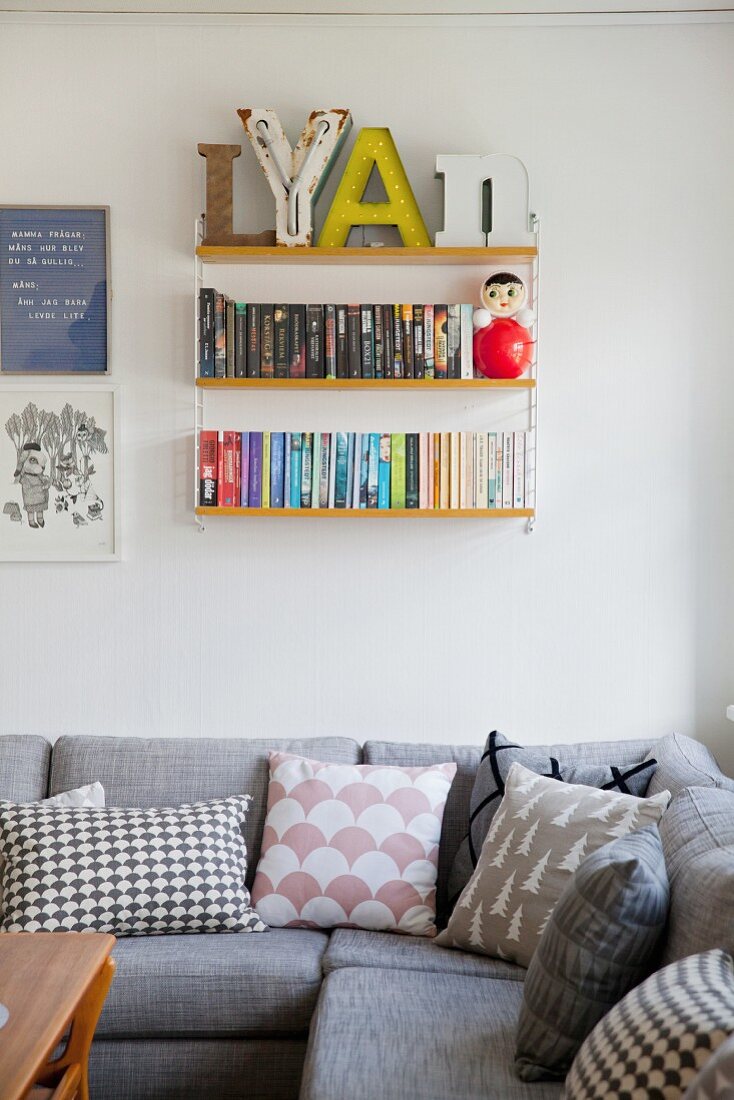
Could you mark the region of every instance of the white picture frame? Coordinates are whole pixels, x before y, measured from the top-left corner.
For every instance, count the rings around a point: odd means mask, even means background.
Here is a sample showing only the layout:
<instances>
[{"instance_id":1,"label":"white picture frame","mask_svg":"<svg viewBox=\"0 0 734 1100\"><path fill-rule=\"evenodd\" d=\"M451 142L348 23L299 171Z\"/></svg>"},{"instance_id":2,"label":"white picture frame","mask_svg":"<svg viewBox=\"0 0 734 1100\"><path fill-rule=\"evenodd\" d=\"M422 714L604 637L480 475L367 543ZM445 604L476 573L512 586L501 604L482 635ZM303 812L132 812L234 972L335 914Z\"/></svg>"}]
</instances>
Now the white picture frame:
<instances>
[{"instance_id":1,"label":"white picture frame","mask_svg":"<svg viewBox=\"0 0 734 1100\"><path fill-rule=\"evenodd\" d=\"M121 560L121 398L119 385L107 383L74 383L49 378L43 382L0 382L0 561L54 561L113 562Z\"/></svg>"}]
</instances>

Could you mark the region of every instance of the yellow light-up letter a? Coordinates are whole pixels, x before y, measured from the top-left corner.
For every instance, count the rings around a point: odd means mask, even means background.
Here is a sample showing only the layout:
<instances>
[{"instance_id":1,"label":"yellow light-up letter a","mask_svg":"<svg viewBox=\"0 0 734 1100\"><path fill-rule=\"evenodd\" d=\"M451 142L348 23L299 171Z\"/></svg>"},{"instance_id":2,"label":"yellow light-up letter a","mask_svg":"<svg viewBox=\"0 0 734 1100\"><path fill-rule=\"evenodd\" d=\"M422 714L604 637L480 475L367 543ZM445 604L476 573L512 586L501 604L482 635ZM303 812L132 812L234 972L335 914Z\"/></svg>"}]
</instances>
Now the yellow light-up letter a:
<instances>
[{"instance_id":1,"label":"yellow light-up letter a","mask_svg":"<svg viewBox=\"0 0 734 1100\"><path fill-rule=\"evenodd\" d=\"M359 133L318 240L318 247L342 247L346 245L350 229L358 225L396 225L406 247L431 247L431 242L427 230L389 129L385 128L364 128ZM386 202L362 202L372 170L376 166L388 197Z\"/></svg>"}]
</instances>

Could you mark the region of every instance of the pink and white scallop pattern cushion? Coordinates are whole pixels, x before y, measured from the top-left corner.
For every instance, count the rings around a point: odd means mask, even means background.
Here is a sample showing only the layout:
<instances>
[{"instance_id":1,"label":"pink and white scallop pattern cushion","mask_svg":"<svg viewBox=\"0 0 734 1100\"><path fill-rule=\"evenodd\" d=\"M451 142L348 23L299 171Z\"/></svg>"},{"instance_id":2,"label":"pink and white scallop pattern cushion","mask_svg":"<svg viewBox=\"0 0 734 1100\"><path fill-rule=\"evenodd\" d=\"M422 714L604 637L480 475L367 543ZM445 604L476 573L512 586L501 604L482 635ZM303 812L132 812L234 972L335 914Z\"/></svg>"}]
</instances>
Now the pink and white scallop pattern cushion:
<instances>
[{"instance_id":1,"label":"pink and white scallop pattern cushion","mask_svg":"<svg viewBox=\"0 0 734 1100\"><path fill-rule=\"evenodd\" d=\"M453 762L426 767L327 764L284 753L271 752L268 806L260 858L251 897L263 921L274 927L356 927L361 929L398 931L413 935L435 937L435 900L439 844L444 806L457 767Z\"/></svg>"}]
</instances>

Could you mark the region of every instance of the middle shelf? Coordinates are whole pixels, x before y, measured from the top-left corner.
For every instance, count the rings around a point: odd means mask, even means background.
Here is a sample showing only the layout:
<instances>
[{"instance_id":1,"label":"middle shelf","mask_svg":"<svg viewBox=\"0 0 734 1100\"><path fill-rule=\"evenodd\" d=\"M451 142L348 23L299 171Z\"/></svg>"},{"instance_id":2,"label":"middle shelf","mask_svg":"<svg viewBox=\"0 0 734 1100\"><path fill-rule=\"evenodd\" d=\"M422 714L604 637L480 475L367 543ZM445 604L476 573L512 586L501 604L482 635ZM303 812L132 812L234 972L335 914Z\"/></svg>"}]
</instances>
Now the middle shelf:
<instances>
[{"instance_id":1,"label":"middle shelf","mask_svg":"<svg viewBox=\"0 0 734 1100\"><path fill-rule=\"evenodd\" d=\"M371 390L419 389L438 392L450 389L535 389L536 383L535 378L503 379L412 379L284 378L199 378L195 379L197 387L213 389L311 390L347 391L356 389Z\"/></svg>"}]
</instances>

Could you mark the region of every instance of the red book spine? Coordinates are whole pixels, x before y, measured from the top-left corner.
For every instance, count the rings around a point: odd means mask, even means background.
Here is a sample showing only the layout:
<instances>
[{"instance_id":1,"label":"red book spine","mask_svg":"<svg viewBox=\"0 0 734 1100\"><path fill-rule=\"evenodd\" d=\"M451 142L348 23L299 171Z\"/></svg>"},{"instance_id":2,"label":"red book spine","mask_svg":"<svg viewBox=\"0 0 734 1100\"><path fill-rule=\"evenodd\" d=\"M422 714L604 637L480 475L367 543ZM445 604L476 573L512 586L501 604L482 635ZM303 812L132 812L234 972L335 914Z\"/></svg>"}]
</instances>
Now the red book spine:
<instances>
[{"instance_id":1,"label":"red book spine","mask_svg":"<svg viewBox=\"0 0 734 1100\"><path fill-rule=\"evenodd\" d=\"M235 433L231 431L224 431L223 436L223 498L222 503L224 507L233 507L235 502L234 492L235 488Z\"/></svg>"},{"instance_id":2,"label":"red book spine","mask_svg":"<svg viewBox=\"0 0 734 1100\"><path fill-rule=\"evenodd\" d=\"M241 432L233 432L234 440L234 506L239 506L241 497Z\"/></svg>"},{"instance_id":3,"label":"red book spine","mask_svg":"<svg viewBox=\"0 0 734 1100\"><path fill-rule=\"evenodd\" d=\"M223 502L224 462L223 455L224 451L223 438L223 432L217 432L217 467L218 471L217 480L217 506L222 506Z\"/></svg>"},{"instance_id":4,"label":"red book spine","mask_svg":"<svg viewBox=\"0 0 734 1100\"><path fill-rule=\"evenodd\" d=\"M201 430L199 444L199 502L201 506L213 507L217 506L218 466L217 431Z\"/></svg>"}]
</instances>

